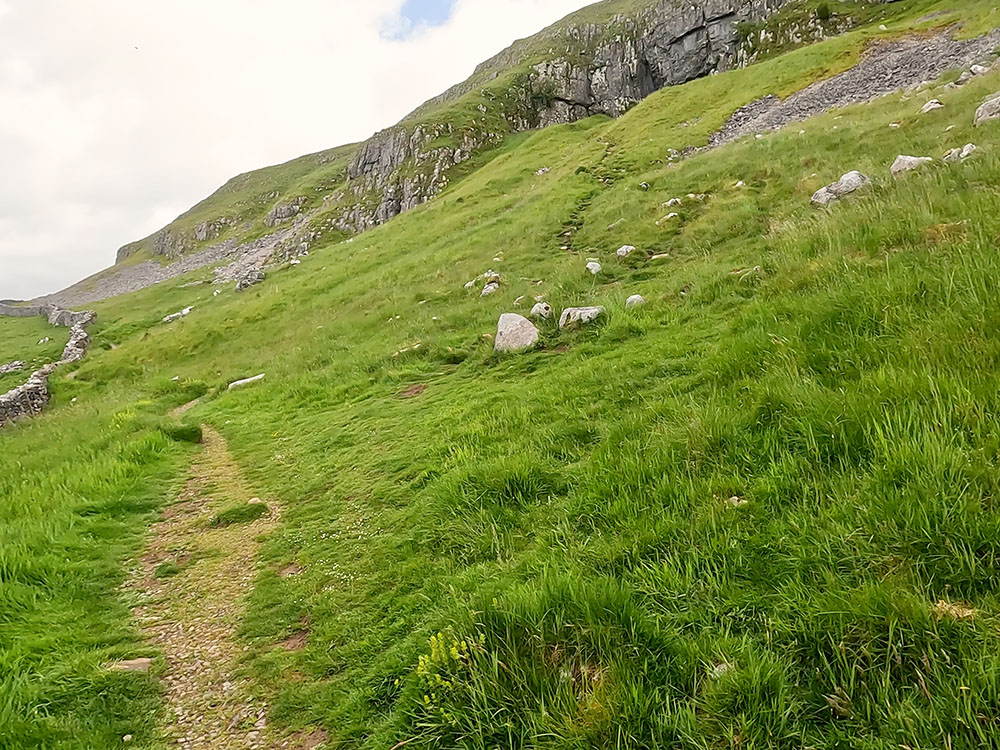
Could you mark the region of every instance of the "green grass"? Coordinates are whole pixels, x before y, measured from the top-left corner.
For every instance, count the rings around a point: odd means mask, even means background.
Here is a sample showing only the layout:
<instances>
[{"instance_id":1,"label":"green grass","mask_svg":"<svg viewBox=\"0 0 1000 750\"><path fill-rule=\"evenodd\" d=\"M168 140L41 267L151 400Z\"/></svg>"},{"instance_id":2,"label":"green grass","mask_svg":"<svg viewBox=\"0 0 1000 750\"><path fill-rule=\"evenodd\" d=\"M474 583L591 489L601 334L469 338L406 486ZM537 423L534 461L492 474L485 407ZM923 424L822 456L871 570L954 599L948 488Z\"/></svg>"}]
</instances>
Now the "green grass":
<instances>
[{"instance_id":1,"label":"green grass","mask_svg":"<svg viewBox=\"0 0 1000 750\"><path fill-rule=\"evenodd\" d=\"M733 109L765 92L786 92L849 63L873 30L869 28L761 64L659 93L616 122L595 118L511 141L438 199L350 242L332 243L240 296L167 285L97 304L96 344L73 380L54 376L55 404L46 416L0 433L0 491L7 515L0 536L0 747L103 748L132 731L136 747L153 747L157 700L152 684L99 669L141 647L117 589L122 568L193 447L169 440L157 427L170 408L205 395L185 419L209 423L225 435L253 490L283 508L240 631L249 650L244 669L271 697L270 725L285 731L324 726L335 748L484 748L980 748L1000 744L1000 468L999 309L1000 125L971 127L977 103L1000 87L996 71L958 90L889 97L752 139L667 167L665 149L702 141ZM545 324L541 347L530 354L496 356L490 340L499 314L542 292L554 307L603 303L609 312L600 325L565 333ZM887 168L898 153L935 155L972 140L981 147L973 159L891 179ZM808 205L813 190L855 167L873 176L872 188L823 211ZM678 227L656 227L668 197L709 192L704 203L683 203ZM504 276L501 292L483 300L463 284L492 266ZM613 251L623 243L671 256L659 264L616 262ZM311 629L303 650L274 648L304 621ZM193 303L196 311L172 326L159 324L162 315ZM938 602L968 605L975 617L949 617ZM227 383L262 372L263 382L229 393ZM915 113L932 94L947 107L926 117ZM592 278L583 268L588 256L601 257L606 273ZM939 6L927 1L904 6L913 19ZM969 3L961 12L989 19L987 4ZM633 292L648 299L645 308L623 309ZM398 396L416 383L428 388L412 399Z\"/></svg>"},{"instance_id":2,"label":"green grass","mask_svg":"<svg viewBox=\"0 0 1000 750\"><path fill-rule=\"evenodd\" d=\"M25 367L19 371L0 376L0 393L4 393L24 382L33 371L43 365L59 359L69 337L68 329L49 326L45 318L40 316L28 318L4 318L0 331L0 365L15 361L25 362ZM40 343L46 338L50 338L48 342Z\"/></svg>"},{"instance_id":3,"label":"green grass","mask_svg":"<svg viewBox=\"0 0 1000 750\"><path fill-rule=\"evenodd\" d=\"M219 527L252 522L268 514L269 510L266 504L262 503L248 504L235 506L225 509L214 515L210 520L210 526Z\"/></svg>"}]
</instances>

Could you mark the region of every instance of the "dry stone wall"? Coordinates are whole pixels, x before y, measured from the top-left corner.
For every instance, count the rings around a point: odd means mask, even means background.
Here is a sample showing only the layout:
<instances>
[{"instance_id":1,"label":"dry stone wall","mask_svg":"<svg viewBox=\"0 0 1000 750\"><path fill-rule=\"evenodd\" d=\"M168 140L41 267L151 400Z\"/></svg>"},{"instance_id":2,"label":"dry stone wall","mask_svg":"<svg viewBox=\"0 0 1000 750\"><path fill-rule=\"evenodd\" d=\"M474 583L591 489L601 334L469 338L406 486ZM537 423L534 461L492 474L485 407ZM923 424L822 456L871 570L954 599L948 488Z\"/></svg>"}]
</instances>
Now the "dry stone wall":
<instances>
[{"instance_id":1,"label":"dry stone wall","mask_svg":"<svg viewBox=\"0 0 1000 750\"><path fill-rule=\"evenodd\" d=\"M53 305L23 307L0 304L0 316L15 317L45 316L51 325L63 326L71 328L70 336L59 361L45 365L31 374L25 383L0 396L0 427L19 419L39 415L49 402L48 377L61 365L78 361L84 357L91 341L85 329L96 320L96 313L90 311L76 312L59 308Z\"/></svg>"}]
</instances>

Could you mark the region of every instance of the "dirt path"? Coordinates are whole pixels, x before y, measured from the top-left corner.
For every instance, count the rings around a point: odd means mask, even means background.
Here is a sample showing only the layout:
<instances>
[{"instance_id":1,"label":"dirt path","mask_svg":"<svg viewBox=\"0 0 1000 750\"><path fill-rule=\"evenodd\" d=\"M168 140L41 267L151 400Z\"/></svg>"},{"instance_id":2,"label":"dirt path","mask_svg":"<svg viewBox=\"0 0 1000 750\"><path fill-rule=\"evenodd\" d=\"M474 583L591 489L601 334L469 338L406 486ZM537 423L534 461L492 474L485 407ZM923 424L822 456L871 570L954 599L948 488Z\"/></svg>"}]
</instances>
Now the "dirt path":
<instances>
[{"instance_id":1,"label":"dirt path","mask_svg":"<svg viewBox=\"0 0 1000 750\"><path fill-rule=\"evenodd\" d=\"M140 576L133 586L143 594L143 603L134 613L150 640L162 650L167 665L163 678L167 708L164 732L170 746L192 750L209 749L244 750L290 746L269 738L266 719L267 703L255 695L251 684L234 676L242 649L235 634L258 568L259 537L277 527L280 510L269 503L269 513L253 522L214 527L209 522L218 511L254 499L220 434L205 426L204 448L194 461L184 489L153 528Z\"/></svg>"}]
</instances>

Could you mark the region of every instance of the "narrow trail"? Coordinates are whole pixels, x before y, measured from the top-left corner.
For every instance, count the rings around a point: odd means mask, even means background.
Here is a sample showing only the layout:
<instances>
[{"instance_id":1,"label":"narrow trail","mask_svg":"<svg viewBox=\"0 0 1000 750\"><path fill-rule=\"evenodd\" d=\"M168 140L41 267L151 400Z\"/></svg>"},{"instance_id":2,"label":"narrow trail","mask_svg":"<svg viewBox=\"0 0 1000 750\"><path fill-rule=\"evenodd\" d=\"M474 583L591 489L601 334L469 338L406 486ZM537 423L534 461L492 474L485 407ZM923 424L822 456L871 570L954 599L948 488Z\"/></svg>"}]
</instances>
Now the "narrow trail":
<instances>
[{"instance_id":1,"label":"narrow trail","mask_svg":"<svg viewBox=\"0 0 1000 750\"><path fill-rule=\"evenodd\" d=\"M210 427L203 427L203 448L193 462L185 486L152 529L139 576L132 584L142 595L142 603L134 613L147 636L164 654L166 665L163 680L167 705L164 732L169 745L191 750L295 747L293 742L271 739L266 724L267 703L254 694L253 685L234 675L243 648L235 636L258 567L259 537L277 527L281 510L269 503L270 512L254 522L212 527L209 520L222 509L249 502L254 497L229 452L224 438Z\"/></svg>"}]
</instances>

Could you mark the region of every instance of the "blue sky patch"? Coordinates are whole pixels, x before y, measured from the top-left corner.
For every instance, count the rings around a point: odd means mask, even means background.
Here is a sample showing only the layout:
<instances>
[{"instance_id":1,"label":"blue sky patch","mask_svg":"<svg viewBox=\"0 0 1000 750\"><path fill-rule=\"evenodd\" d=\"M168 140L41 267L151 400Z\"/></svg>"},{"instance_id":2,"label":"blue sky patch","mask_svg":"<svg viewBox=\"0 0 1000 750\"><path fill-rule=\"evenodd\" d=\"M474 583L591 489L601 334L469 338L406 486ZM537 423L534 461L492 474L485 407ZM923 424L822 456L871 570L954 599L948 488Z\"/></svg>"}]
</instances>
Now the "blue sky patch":
<instances>
[{"instance_id":1,"label":"blue sky patch","mask_svg":"<svg viewBox=\"0 0 1000 750\"><path fill-rule=\"evenodd\" d=\"M451 14L455 0L406 0L402 9L401 15L414 27L423 24L434 26L443 24L447 21Z\"/></svg>"}]
</instances>

